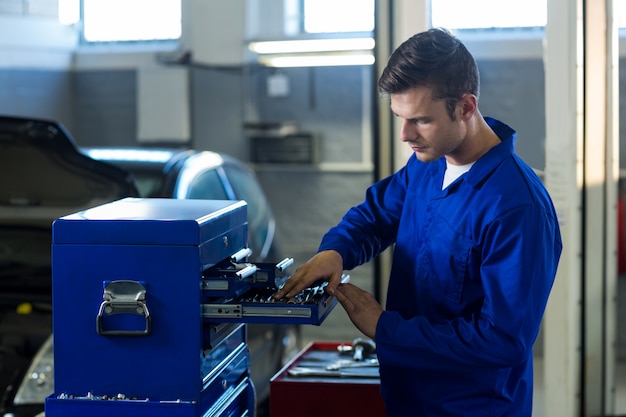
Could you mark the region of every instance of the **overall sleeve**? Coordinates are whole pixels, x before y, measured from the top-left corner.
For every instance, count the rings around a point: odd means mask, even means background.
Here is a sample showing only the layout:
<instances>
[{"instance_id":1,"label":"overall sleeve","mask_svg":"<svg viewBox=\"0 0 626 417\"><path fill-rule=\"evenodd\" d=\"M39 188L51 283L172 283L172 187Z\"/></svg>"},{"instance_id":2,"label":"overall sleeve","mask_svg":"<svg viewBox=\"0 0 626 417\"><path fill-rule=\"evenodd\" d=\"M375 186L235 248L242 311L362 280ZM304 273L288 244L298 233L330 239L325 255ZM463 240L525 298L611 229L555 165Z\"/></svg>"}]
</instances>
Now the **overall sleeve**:
<instances>
[{"instance_id":1,"label":"overall sleeve","mask_svg":"<svg viewBox=\"0 0 626 417\"><path fill-rule=\"evenodd\" d=\"M368 188L364 201L358 205L351 208L344 216L339 224L328 231L323 238L319 247L318 251L332 249L340 253L343 258L344 269L349 270L368 261L391 245L395 240L404 200L406 193L406 166L394 174L374 184Z\"/></svg>"},{"instance_id":2,"label":"overall sleeve","mask_svg":"<svg viewBox=\"0 0 626 417\"><path fill-rule=\"evenodd\" d=\"M473 305L468 305L457 315L449 318L437 317L428 314L404 317L397 311L384 311L378 323L376 333L377 352L381 362L397 367L451 371L491 367L497 368L517 365L527 359L536 338L549 293L553 283L562 246L558 224L553 214L541 208L526 206L505 213L485 229L479 271L483 297Z\"/></svg>"}]
</instances>

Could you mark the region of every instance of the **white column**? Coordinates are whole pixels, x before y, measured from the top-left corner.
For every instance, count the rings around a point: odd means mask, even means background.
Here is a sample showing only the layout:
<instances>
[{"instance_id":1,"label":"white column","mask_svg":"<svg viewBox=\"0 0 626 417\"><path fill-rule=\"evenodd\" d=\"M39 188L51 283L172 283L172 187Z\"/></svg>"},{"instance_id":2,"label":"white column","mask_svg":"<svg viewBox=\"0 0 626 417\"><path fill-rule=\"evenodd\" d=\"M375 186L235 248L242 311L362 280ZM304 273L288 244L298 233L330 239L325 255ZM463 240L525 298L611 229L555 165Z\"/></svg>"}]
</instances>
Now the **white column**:
<instances>
[{"instance_id":1,"label":"white column","mask_svg":"<svg viewBox=\"0 0 626 417\"><path fill-rule=\"evenodd\" d=\"M242 65L244 58L246 23L246 0L217 1L197 0L186 0L190 11L183 14L192 20L184 24L183 32L186 32L186 36L190 43L187 48L191 50L194 64L216 66L225 66Z\"/></svg>"},{"instance_id":2,"label":"white column","mask_svg":"<svg viewBox=\"0 0 626 417\"><path fill-rule=\"evenodd\" d=\"M430 0L377 0L376 11L376 69L374 91L377 91L377 81L391 53L404 41L414 34L428 29L430 18ZM378 100L375 106L378 106L377 116L378 120L377 143L376 152L377 168L376 173L377 179L390 175L406 163L410 151L409 147L397 146L399 139L397 134L400 130L399 120L392 118L388 100ZM379 279L377 287L380 302L384 305L391 266L392 251L388 249L380 255L376 261L376 275Z\"/></svg>"},{"instance_id":3,"label":"white column","mask_svg":"<svg viewBox=\"0 0 626 417\"><path fill-rule=\"evenodd\" d=\"M612 20L612 0L586 0L584 9L585 83L584 124L585 187L584 202L585 211L584 228L584 285L583 289L584 309L583 367L584 371L584 416L592 416L613 414L615 379L614 375L615 359L617 259L616 255L617 231L617 200L618 160L617 99L618 95L616 69L618 64L617 45L617 31Z\"/></svg>"},{"instance_id":4,"label":"white column","mask_svg":"<svg viewBox=\"0 0 626 417\"><path fill-rule=\"evenodd\" d=\"M544 321L544 354L545 416L560 417L605 415L613 409L615 320L616 250L617 112L616 100L617 88L615 43L618 37L607 19L607 11L612 9L611 1L575 0L549 0L545 44L546 115L546 162L545 179L559 215L564 245L563 255Z\"/></svg>"}]
</instances>

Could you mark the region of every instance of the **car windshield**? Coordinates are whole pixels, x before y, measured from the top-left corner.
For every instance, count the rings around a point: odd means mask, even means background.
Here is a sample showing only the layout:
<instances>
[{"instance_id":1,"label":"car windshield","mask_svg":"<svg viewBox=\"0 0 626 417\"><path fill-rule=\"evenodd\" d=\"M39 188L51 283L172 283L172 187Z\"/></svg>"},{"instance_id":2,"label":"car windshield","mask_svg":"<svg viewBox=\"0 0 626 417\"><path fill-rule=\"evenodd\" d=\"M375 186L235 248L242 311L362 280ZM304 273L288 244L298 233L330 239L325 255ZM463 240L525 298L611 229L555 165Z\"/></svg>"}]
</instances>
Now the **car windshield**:
<instances>
[{"instance_id":1,"label":"car windshield","mask_svg":"<svg viewBox=\"0 0 626 417\"><path fill-rule=\"evenodd\" d=\"M249 207L248 214L248 218L251 231L251 245L259 253L266 257L269 248L265 245L271 243L272 237L268 237L270 224L272 215L267 202L260 186L254 177L248 172L242 169L232 166L226 171L236 195L245 200Z\"/></svg>"},{"instance_id":2,"label":"car windshield","mask_svg":"<svg viewBox=\"0 0 626 417\"><path fill-rule=\"evenodd\" d=\"M162 196L165 176L160 171L154 170L148 170L136 169L131 171L135 179L135 183L140 197L146 198L151 197L158 197Z\"/></svg>"}]
</instances>

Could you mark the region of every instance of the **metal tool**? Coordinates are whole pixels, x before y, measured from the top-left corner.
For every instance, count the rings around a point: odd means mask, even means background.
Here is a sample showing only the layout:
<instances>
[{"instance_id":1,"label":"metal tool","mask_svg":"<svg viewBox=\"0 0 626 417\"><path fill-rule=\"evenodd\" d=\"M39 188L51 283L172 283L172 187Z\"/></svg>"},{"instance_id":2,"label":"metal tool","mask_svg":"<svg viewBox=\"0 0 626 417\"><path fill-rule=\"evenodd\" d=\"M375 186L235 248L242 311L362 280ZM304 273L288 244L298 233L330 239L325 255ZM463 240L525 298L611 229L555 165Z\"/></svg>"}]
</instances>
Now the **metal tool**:
<instances>
[{"instance_id":1,"label":"metal tool","mask_svg":"<svg viewBox=\"0 0 626 417\"><path fill-rule=\"evenodd\" d=\"M339 360L325 367L326 370L337 370L347 368L357 368L374 367L378 367L379 363L377 358L372 358L364 361L355 362L354 360Z\"/></svg>"},{"instance_id":2,"label":"metal tool","mask_svg":"<svg viewBox=\"0 0 626 417\"><path fill-rule=\"evenodd\" d=\"M362 378L369 378L378 377L378 372L358 372L355 370L329 370L321 368L300 367L298 366L288 370L288 375L295 377L339 377Z\"/></svg>"},{"instance_id":3,"label":"metal tool","mask_svg":"<svg viewBox=\"0 0 626 417\"><path fill-rule=\"evenodd\" d=\"M370 339L361 338L357 338L352 342L353 360L356 361L361 361L365 358L372 354L376 352L376 346L374 341Z\"/></svg>"}]
</instances>

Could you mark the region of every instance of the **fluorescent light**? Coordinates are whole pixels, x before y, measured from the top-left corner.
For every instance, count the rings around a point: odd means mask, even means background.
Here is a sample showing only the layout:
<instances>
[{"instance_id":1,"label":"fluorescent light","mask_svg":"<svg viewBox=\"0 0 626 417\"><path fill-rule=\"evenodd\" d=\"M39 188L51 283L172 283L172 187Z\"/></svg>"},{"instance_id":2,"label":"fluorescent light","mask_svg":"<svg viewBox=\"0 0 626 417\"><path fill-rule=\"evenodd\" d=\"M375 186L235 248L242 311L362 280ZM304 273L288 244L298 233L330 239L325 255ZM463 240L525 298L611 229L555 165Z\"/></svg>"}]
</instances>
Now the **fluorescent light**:
<instances>
[{"instance_id":1,"label":"fluorescent light","mask_svg":"<svg viewBox=\"0 0 626 417\"><path fill-rule=\"evenodd\" d=\"M256 42L250 42L249 49L258 54L271 54L292 53L315 52L347 51L358 50L373 50L375 43L374 38L339 38L335 39L323 39L301 40L270 41Z\"/></svg>"},{"instance_id":2,"label":"fluorescent light","mask_svg":"<svg viewBox=\"0 0 626 417\"><path fill-rule=\"evenodd\" d=\"M328 54L322 55L274 55L258 56L258 63L271 67L300 67L323 66L337 66L360 65L370 65L374 63L375 59L372 53L354 53L352 54L332 55Z\"/></svg>"},{"instance_id":3,"label":"fluorescent light","mask_svg":"<svg viewBox=\"0 0 626 417\"><path fill-rule=\"evenodd\" d=\"M376 41L371 37L359 37L357 38L333 38L317 39L250 42L248 46L251 51L257 54L257 59L260 64L272 67L300 67L323 66L370 65L374 63L374 56L372 52Z\"/></svg>"},{"instance_id":4,"label":"fluorescent light","mask_svg":"<svg viewBox=\"0 0 626 417\"><path fill-rule=\"evenodd\" d=\"M122 148L113 149L95 148L90 149L84 149L83 152L93 159L113 161L135 161L150 162L165 163L171 159L175 152L167 150L146 150L131 148L126 149Z\"/></svg>"}]
</instances>

